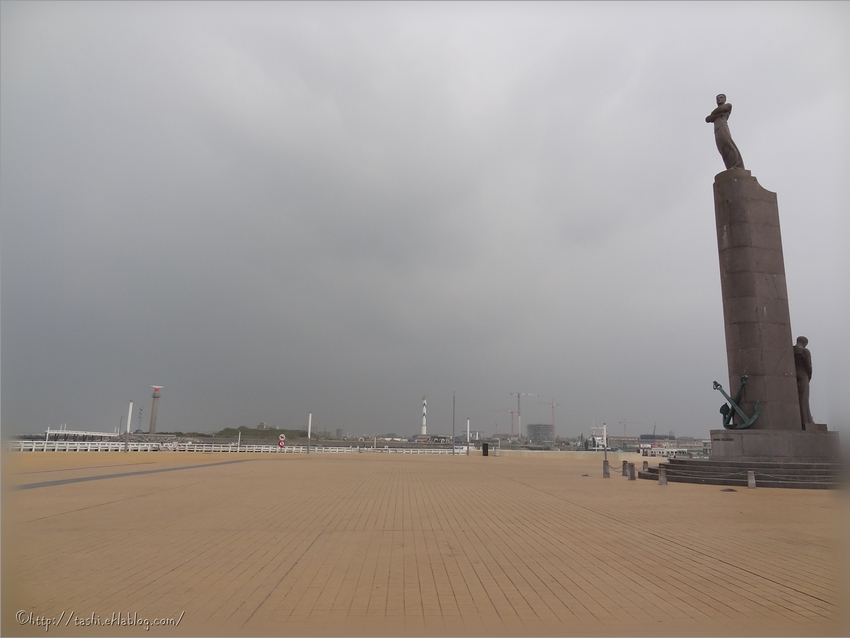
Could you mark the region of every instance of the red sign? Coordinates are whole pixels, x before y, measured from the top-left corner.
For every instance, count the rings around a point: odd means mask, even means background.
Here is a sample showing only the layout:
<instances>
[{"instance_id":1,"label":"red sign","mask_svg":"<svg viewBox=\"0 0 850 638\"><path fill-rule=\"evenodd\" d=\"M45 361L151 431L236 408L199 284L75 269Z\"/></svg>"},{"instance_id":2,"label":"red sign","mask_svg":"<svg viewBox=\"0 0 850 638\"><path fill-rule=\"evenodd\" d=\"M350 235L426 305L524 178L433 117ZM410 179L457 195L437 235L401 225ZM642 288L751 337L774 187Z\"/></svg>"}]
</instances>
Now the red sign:
<instances>
[{"instance_id":1,"label":"red sign","mask_svg":"<svg viewBox=\"0 0 850 638\"><path fill-rule=\"evenodd\" d=\"M284 440L279 440L278 444L281 448L285 447L286 443L286 441Z\"/></svg>"}]
</instances>

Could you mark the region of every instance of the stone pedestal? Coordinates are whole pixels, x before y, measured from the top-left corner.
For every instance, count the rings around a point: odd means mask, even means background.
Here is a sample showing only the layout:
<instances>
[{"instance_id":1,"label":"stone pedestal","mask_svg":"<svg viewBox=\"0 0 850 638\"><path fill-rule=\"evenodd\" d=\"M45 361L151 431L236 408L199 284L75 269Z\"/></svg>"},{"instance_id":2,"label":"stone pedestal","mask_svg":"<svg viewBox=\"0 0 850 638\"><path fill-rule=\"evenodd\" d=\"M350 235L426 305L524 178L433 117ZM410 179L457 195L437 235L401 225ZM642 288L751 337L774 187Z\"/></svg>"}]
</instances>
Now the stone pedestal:
<instances>
[{"instance_id":1,"label":"stone pedestal","mask_svg":"<svg viewBox=\"0 0 850 638\"><path fill-rule=\"evenodd\" d=\"M748 170L730 169L717 175L714 184L715 207L729 378L728 394L735 398L740 388L742 374L749 378L738 406L749 416L753 416L758 402L761 413L750 428L737 430L711 430L711 461L779 462L783 463L802 462L827 463L839 460L841 454L837 432L828 432L824 424L812 424L804 431L800 414L777 200L776 194L762 188ZM735 424L741 424L737 414Z\"/></svg>"},{"instance_id":2,"label":"stone pedestal","mask_svg":"<svg viewBox=\"0 0 850 638\"><path fill-rule=\"evenodd\" d=\"M741 375L750 377L739 405L749 417L754 414L756 402L760 404L760 415L749 430L802 431L797 390L792 337L776 194L762 188L747 169L730 169L717 175L714 185L715 208L728 364L729 384L725 389L734 398L739 390Z\"/></svg>"},{"instance_id":3,"label":"stone pedestal","mask_svg":"<svg viewBox=\"0 0 850 638\"><path fill-rule=\"evenodd\" d=\"M711 430L711 460L729 461L814 462L838 462L841 457L838 432L818 431L813 432L805 431L757 430L748 429L744 430Z\"/></svg>"}]
</instances>

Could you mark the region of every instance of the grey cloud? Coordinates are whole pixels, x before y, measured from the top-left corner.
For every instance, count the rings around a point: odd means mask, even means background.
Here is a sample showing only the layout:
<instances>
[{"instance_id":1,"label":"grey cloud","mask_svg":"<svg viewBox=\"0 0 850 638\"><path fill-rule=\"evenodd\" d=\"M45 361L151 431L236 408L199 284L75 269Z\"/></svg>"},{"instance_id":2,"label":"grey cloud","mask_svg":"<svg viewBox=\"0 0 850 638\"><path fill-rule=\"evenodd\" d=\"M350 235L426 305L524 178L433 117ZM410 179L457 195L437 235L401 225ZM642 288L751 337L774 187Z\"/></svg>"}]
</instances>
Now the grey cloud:
<instances>
[{"instance_id":1,"label":"grey cloud","mask_svg":"<svg viewBox=\"0 0 850 638\"><path fill-rule=\"evenodd\" d=\"M821 386L813 388L813 411L839 423L850 413L842 388L847 300L847 6L828 3L746 4L723 10L711 3L390 5L374 4L2 4L2 304L4 432L31 431L66 421L94 429L110 428L131 397L147 405L148 383L166 383L160 411L161 429L212 429L263 421L295 427L310 410L322 422L354 432L415 431L423 393L434 403L434 427L446 426L452 389L483 430L506 429L511 390L542 392L562 404L556 416L564 434L587 432L590 422L629 420L700 436L716 425L718 399L709 384L726 373L710 182L722 168L705 118L719 90L736 106L730 125L747 163L764 186L779 193L794 325L809 336ZM549 420L550 409L529 399L527 419Z\"/></svg>"}]
</instances>

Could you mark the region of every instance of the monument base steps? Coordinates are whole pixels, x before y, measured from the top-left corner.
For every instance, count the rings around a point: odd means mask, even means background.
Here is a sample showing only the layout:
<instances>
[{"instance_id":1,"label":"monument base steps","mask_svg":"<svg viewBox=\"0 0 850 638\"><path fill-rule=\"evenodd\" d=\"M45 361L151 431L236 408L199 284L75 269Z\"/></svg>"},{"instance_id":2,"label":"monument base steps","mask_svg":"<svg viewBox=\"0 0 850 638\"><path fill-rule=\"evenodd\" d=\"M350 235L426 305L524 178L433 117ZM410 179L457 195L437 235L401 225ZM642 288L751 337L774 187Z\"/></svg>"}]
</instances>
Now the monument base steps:
<instances>
[{"instance_id":1,"label":"monument base steps","mask_svg":"<svg viewBox=\"0 0 850 638\"><path fill-rule=\"evenodd\" d=\"M657 467L651 467L638 473L638 478L659 481L659 468L664 468L668 482L703 484L743 487L748 487L748 472L754 472L756 487L794 488L809 489L838 489L850 487L850 466L845 462L802 462L726 461L707 459L669 459L666 463L662 463Z\"/></svg>"}]
</instances>

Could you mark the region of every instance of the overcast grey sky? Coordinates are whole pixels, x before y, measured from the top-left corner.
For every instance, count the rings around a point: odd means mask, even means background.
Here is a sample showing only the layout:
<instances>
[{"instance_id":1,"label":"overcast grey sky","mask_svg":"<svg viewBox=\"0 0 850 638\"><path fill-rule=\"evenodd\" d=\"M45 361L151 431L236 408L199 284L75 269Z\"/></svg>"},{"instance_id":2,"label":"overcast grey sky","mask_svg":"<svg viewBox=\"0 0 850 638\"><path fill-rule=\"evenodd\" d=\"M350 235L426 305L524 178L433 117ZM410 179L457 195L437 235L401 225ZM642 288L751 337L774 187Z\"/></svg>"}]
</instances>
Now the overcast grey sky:
<instances>
[{"instance_id":1,"label":"overcast grey sky","mask_svg":"<svg viewBox=\"0 0 850 638\"><path fill-rule=\"evenodd\" d=\"M593 421L632 433L657 431L704 437L721 423L713 380L728 384L712 190L713 177L724 169L707 116L721 91L735 107L728 123L746 164L763 187L778 193L794 336L805 334L813 355L812 412L833 429L850 422L850 205L850 36L849 3L149 3L3 2L0 8L0 194L2 245L2 427L4 435L55 428L113 430L133 399L149 420L151 384L164 384L157 430L212 431L231 426L305 427L311 410L315 428L367 434L418 432L423 394L429 398L429 432L451 432L452 391L457 391L457 427L508 432L516 391L542 394L522 401L523 423L549 422L553 400L558 435L587 434Z\"/></svg>"}]
</instances>

